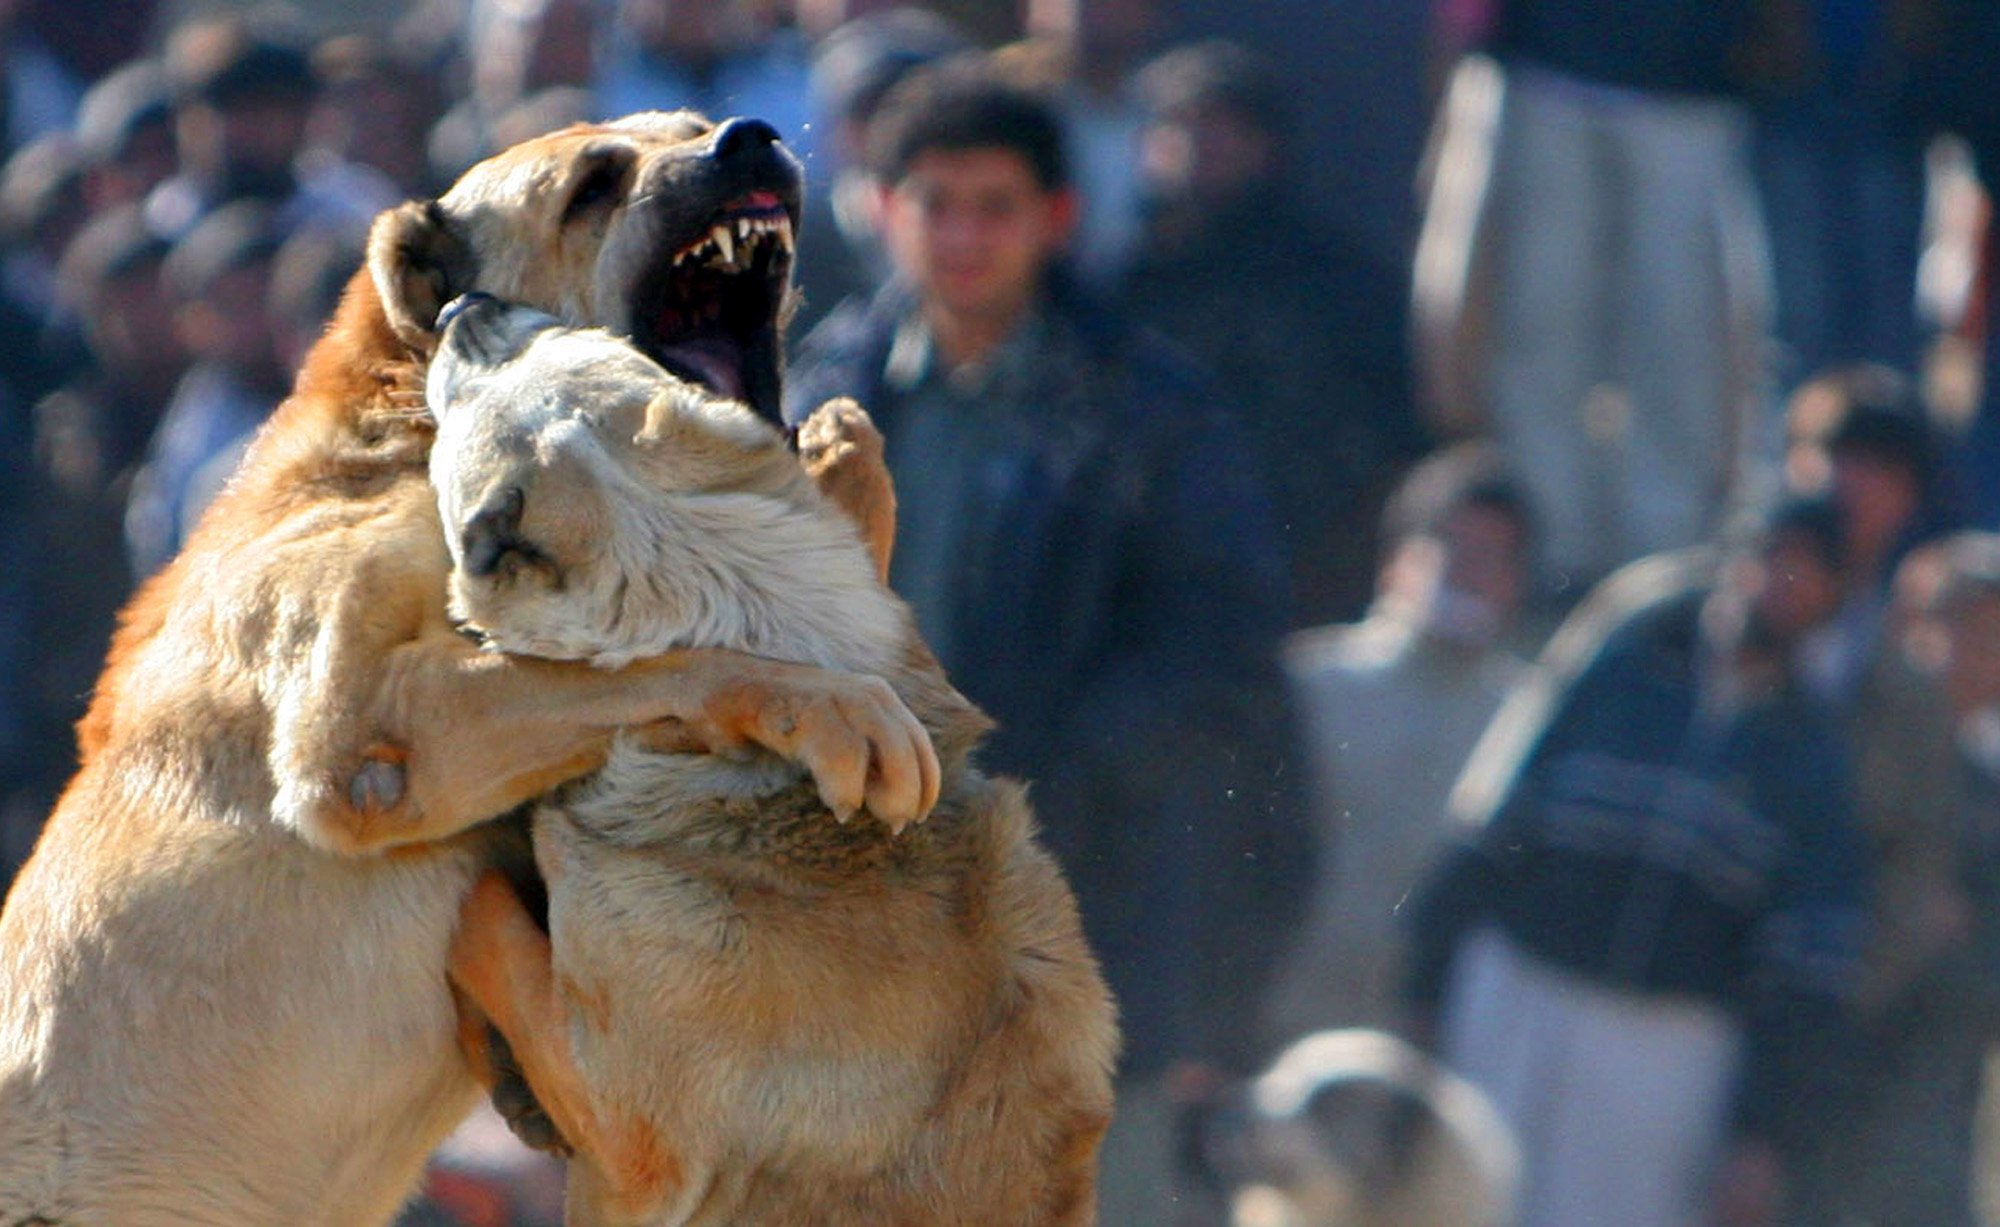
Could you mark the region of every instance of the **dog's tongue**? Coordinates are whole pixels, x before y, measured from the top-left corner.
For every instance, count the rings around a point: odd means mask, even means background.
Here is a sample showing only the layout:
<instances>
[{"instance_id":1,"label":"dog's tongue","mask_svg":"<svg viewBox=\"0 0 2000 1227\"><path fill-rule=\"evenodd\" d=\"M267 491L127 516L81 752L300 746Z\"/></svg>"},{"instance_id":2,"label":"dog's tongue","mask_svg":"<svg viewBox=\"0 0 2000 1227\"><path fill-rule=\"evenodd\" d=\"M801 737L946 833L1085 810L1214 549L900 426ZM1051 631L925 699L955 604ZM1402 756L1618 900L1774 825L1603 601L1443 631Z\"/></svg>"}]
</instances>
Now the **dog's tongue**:
<instances>
[{"instance_id":1,"label":"dog's tongue","mask_svg":"<svg viewBox=\"0 0 2000 1227\"><path fill-rule=\"evenodd\" d=\"M738 400L745 400L748 394L741 375L741 354L735 343L724 337L711 335L684 338L664 347L660 355L665 364L677 367L698 379L719 395Z\"/></svg>"}]
</instances>

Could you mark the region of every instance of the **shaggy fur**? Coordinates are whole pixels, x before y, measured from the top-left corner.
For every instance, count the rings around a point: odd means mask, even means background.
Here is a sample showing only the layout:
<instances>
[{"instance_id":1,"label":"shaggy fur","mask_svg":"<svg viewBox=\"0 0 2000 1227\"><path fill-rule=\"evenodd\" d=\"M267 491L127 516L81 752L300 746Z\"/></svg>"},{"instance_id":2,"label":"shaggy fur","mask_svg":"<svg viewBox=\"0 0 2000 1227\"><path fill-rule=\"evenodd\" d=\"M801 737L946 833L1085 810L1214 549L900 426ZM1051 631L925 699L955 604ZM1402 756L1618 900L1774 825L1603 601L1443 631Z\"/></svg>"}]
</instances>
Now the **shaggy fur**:
<instances>
[{"instance_id":1,"label":"shaggy fur","mask_svg":"<svg viewBox=\"0 0 2000 1227\"><path fill-rule=\"evenodd\" d=\"M575 1145L568 1220L575 1224L890 1227L1077 1225L1093 1221L1095 1149L1111 1109L1112 1011L1064 883L1036 843L1020 788L984 778L966 759L985 722L945 681L850 520L824 498L768 423L659 367L606 333L570 331L535 313L486 302L453 322L429 383L441 433L431 463L447 532L455 537L452 610L499 649L610 663L697 645L886 676L930 730L945 767L940 805L924 826L830 813L793 766L766 755L739 761L617 745L606 768L536 808L535 852L551 895L547 938L496 878L470 899L453 974L501 1029L553 1119ZM482 506L516 510L509 537L518 565L488 555L476 574L464 565ZM815 418L822 446L873 430L856 407L835 403Z\"/></svg>"},{"instance_id":2,"label":"shaggy fur","mask_svg":"<svg viewBox=\"0 0 2000 1227\"><path fill-rule=\"evenodd\" d=\"M703 746L761 745L807 763L828 800L914 818L928 809L936 768L924 731L884 683L706 650L676 652L613 670L482 653L449 623L443 597L449 565L426 468L433 432L421 395L438 304L474 287L537 304L579 323L641 328L634 306L662 262L755 174L795 215L797 170L755 129L736 128L738 157L719 156L725 130L675 114L574 129L524 144L472 169L443 199L385 213L332 326L182 555L131 601L80 733L81 765L0 914L0 1224L351 1227L387 1222L479 1089L457 1039L461 1018L445 976L448 945L465 891L498 853L484 821L603 764L617 727L660 720L673 737Z\"/></svg>"}]
</instances>

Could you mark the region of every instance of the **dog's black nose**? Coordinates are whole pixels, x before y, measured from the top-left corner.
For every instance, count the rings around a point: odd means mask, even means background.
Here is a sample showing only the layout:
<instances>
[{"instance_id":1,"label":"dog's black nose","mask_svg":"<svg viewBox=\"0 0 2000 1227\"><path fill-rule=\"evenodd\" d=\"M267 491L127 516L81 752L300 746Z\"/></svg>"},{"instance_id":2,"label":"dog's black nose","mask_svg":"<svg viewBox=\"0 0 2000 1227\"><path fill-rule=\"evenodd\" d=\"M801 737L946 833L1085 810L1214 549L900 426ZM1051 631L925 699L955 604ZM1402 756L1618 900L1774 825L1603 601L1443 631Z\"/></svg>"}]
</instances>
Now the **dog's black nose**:
<instances>
[{"instance_id":1,"label":"dog's black nose","mask_svg":"<svg viewBox=\"0 0 2000 1227\"><path fill-rule=\"evenodd\" d=\"M466 524L461 537L462 566L468 574L482 578L493 575L506 555L519 549L522 543L519 533L524 502L523 491L518 487L511 486L492 493Z\"/></svg>"},{"instance_id":2,"label":"dog's black nose","mask_svg":"<svg viewBox=\"0 0 2000 1227\"><path fill-rule=\"evenodd\" d=\"M441 309L436 320L435 327L438 332L443 332L454 319L477 307L499 304L499 300L492 295L483 291L474 290L464 293L453 299Z\"/></svg>"},{"instance_id":3,"label":"dog's black nose","mask_svg":"<svg viewBox=\"0 0 2000 1227\"><path fill-rule=\"evenodd\" d=\"M755 152L780 142L779 133L768 123L760 119L738 117L726 120L715 129L712 139L713 156L720 160Z\"/></svg>"}]
</instances>

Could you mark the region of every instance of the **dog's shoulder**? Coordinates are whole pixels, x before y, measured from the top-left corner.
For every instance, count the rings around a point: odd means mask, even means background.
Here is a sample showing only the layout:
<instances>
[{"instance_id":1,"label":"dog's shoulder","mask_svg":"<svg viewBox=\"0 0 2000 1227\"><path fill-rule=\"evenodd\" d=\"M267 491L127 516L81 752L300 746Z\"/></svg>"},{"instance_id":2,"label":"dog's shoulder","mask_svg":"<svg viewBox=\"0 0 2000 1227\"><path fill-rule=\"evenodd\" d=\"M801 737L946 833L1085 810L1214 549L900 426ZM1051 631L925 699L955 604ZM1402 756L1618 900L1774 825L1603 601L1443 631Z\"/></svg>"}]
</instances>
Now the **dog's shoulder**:
<instances>
[{"instance_id":1,"label":"dog's shoulder","mask_svg":"<svg viewBox=\"0 0 2000 1227\"><path fill-rule=\"evenodd\" d=\"M120 730L139 734L160 688L130 684L141 658L159 650L161 639L185 640L190 659L230 659L243 668L254 667L255 638L282 615L276 606L314 599L317 569L346 570L359 550L400 568L421 560L435 573L442 568L429 544L438 532L424 487L425 463L434 429L422 406L420 369L390 329L365 269L350 286L329 329L312 350L293 390L261 428L233 478L205 512L179 557L139 587L120 614L105 665L78 733L81 762L88 766ZM394 604L392 592L379 592L386 604Z\"/></svg>"}]
</instances>

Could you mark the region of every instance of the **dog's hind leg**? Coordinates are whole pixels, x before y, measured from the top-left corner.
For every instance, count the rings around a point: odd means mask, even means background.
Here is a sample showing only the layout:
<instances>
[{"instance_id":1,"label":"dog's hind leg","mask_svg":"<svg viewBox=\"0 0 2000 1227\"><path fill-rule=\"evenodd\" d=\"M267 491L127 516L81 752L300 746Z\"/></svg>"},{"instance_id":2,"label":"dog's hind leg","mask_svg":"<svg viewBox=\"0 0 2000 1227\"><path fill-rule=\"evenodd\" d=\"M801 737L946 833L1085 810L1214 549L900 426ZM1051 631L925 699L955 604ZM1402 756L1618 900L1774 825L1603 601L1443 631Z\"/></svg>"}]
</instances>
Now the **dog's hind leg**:
<instances>
[{"instance_id":1,"label":"dog's hind leg","mask_svg":"<svg viewBox=\"0 0 2000 1227\"><path fill-rule=\"evenodd\" d=\"M600 1110L570 1048L571 1012L555 980L549 936L540 928L503 874L491 870L481 877L464 902L450 954L450 975L455 986L481 1010L503 1037L542 1110L568 1144L606 1185L600 1199L606 1206L656 1206L687 1193L679 1166L648 1127L622 1128Z\"/></svg>"},{"instance_id":2,"label":"dog's hind leg","mask_svg":"<svg viewBox=\"0 0 2000 1227\"><path fill-rule=\"evenodd\" d=\"M469 998L500 1033L552 1123L571 1145L591 1151L599 1133L591 1108L590 1096L568 1046L567 1011L555 988L549 937L536 923L504 875L491 870L478 880L462 906L459 925L450 953L450 975L455 986Z\"/></svg>"}]
</instances>

